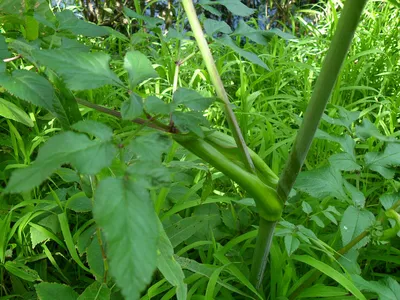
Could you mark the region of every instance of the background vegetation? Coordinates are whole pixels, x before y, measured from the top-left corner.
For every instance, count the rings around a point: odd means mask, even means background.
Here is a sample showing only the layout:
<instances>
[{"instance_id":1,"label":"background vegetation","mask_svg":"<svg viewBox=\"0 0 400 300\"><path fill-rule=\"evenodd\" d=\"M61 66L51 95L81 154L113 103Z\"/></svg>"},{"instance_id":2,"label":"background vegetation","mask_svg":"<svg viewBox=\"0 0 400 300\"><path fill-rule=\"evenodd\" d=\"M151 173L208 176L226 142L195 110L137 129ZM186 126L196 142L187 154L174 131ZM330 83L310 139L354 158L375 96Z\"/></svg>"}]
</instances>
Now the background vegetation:
<instances>
[{"instance_id":1,"label":"background vegetation","mask_svg":"<svg viewBox=\"0 0 400 300\"><path fill-rule=\"evenodd\" d=\"M170 3L164 15L156 15L158 2L127 1L126 9L110 1L102 7L104 17L92 17L85 0L70 9L80 10L87 19L110 26L96 26L77 18L71 11L49 6L47 1L26 1L0 0L0 182L0 299L274 299L400 299L399 249L399 181L400 149L398 128L400 89L400 8L394 2L372 1L368 3L304 166L286 204L271 247L270 260L261 290L255 289L249 279L259 216L254 201L236 183L171 140L168 126L172 120L180 131L199 132L199 123L228 133L226 116L215 98L215 91L180 3ZM235 15L247 14L243 6L238 10L226 0L216 7L204 1L197 8L220 74L247 144L278 174L282 172L343 7L341 1L329 1L291 11L277 17L279 29L265 30L249 10L244 22L237 18L229 24L218 20L217 9ZM123 175L131 177L133 185L124 186Z\"/></svg>"}]
</instances>

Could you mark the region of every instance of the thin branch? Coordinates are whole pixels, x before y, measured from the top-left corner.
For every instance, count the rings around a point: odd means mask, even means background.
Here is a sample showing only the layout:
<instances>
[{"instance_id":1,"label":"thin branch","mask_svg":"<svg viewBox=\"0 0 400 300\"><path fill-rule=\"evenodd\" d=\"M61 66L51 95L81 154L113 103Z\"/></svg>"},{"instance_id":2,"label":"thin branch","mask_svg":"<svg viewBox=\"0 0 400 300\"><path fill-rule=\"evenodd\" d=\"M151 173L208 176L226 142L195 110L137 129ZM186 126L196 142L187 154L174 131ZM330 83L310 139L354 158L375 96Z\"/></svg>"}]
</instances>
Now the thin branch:
<instances>
[{"instance_id":1,"label":"thin branch","mask_svg":"<svg viewBox=\"0 0 400 300\"><path fill-rule=\"evenodd\" d=\"M14 57L2 59L4 60L2 61L6 63L9 62L16 60L23 57L22 56L21 54L18 55Z\"/></svg>"}]
</instances>

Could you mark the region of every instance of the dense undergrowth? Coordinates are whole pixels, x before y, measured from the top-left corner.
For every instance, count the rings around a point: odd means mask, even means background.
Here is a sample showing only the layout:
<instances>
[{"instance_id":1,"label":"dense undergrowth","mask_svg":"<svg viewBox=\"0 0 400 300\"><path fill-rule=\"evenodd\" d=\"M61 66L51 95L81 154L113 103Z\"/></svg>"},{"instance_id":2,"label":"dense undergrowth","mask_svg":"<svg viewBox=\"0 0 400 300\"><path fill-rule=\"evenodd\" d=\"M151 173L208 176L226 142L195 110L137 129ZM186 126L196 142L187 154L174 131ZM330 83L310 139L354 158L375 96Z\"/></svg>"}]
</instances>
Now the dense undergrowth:
<instances>
[{"instance_id":1,"label":"dense undergrowth","mask_svg":"<svg viewBox=\"0 0 400 300\"><path fill-rule=\"evenodd\" d=\"M141 24L142 29L127 36L99 27L86 27L67 12L53 16L43 2L21 14L8 1L0 0L0 114L0 177L2 192L0 196L0 299L137 299L233 299L312 299L400 299L400 244L398 234L400 219L398 215L400 150L399 136L400 78L400 9L385 1L370 1L366 8L315 139L276 229L262 291L254 289L249 277L259 217L253 199L227 177L186 150L160 132L171 131L171 120L180 131L198 132L199 124L207 126L203 114L214 129L228 133L226 116L215 98L215 91L196 44L184 30L187 26L183 10L179 9L175 27L165 34L155 27L161 20L142 18L131 11L124 12L133 24ZM330 1L292 16L294 30L258 32L255 19L241 26L242 31L223 41L221 33L230 33L230 27L204 20L210 48L247 144L278 174L282 172L336 26L343 3ZM67 151L80 151L74 143L100 147L79 157L66 156ZM109 54L112 74L100 56L93 60L84 54L89 51ZM39 74L53 83L55 89L47 95L42 88L48 84L26 74ZM35 11L39 36L33 36L27 15ZM302 14L318 14L316 25L304 21ZM54 92L63 107L48 102ZM131 187L123 186L127 176L133 177ZM40 49L62 49L53 55ZM125 198L116 209L114 199ZM145 124L131 122L142 116ZM157 127L159 131L146 127L150 123ZM127 54L141 61L130 60ZM101 72L105 78L96 79Z\"/></svg>"}]
</instances>

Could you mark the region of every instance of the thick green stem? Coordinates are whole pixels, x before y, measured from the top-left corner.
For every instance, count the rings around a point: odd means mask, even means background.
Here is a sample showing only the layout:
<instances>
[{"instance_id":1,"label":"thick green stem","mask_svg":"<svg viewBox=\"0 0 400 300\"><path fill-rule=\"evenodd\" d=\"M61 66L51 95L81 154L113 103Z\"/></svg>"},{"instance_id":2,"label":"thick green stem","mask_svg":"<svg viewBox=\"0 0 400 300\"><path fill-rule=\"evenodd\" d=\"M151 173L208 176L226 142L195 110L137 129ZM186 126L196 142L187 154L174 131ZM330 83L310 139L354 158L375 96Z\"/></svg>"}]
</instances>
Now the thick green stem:
<instances>
[{"instance_id":1,"label":"thick green stem","mask_svg":"<svg viewBox=\"0 0 400 300\"><path fill-rule=\"evenodd\" d=\"M299 130L286 166L280 178L278 185L278 193L282 199L286 199L293 186L298 174L300 171L309 149L332 91L349 48L362 13L367 0L347 0L344 5L338 25L326 57L322 66L321 72L318 78L309 104L305 113L303 122Z\"/></svg>"},{"instance_id":2,"label":"thick green stem","mask_svg":"<svg viewBox=\"0 0 400 300\"><path fill-rule=\"evenodd\" d=\"M254 252L253 260L251 270L250 280L256 288L258 290L260 290L262 285L262 281L268 260L268 256L269 254L275 227L277 222L275 221L268 221L262 218L260 218L259 230L258 233L255 251Z\"/></svg>"},{"instance_id":3,"label":"thick green stem","mask_svg":"<svg viewBox=\"0 0 400 300\"><path fill-rule=\"evenodd\" d=\"M241 155L247 170L254 174L256 173L254 165L251 159L244 140L236 118L231 107L228 97L217 69L209 47L196 13L192 0L182 0L182 3L187 16L195 38L210 76L212 82L216 90L217 95L223 102L228 123Z\"/></svg>"}]
</instances>

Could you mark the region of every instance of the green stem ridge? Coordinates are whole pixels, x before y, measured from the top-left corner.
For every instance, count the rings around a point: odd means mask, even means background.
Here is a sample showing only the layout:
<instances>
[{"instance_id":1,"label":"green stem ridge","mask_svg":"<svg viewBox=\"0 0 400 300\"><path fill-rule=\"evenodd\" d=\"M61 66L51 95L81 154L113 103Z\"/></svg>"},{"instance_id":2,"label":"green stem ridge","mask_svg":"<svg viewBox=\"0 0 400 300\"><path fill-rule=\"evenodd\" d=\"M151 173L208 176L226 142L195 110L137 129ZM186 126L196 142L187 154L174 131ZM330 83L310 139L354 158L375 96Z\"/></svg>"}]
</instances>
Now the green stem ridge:
<instances>
[{"instance_id":1,"label":"green stem ridge","mask_svg":"<svg viewBox=\"0 0 400 300\"><path fill-rule=\"evenodd\" d=\"M309 104L305 113L303 122L299 130L287 163L278 183L278 193L282 199L286 200L301 169L310 147L324 111L345 58L348 51L363 10L367 0L347 0L344 5L336 30L319 75Z\"/></svg>"},{"instance_id":2,"label":"green stem ridge","mask_svg":"<svg viewBox=\"0 0 400 300\"><path fill-rule=\"evenodd\" d=\"M216 90L217 96L224 102L224 108L229 126L247 170L252 173L256 173L254 165L252 161L239 126L237 120L231 107L231 105L219 74L209 47L196 13L192 0L182 0L182 3L187 16L195 38L203 58L213 84Z\"/></svg>"}]
</instances>

